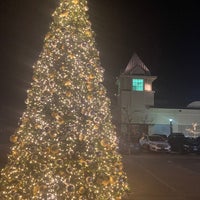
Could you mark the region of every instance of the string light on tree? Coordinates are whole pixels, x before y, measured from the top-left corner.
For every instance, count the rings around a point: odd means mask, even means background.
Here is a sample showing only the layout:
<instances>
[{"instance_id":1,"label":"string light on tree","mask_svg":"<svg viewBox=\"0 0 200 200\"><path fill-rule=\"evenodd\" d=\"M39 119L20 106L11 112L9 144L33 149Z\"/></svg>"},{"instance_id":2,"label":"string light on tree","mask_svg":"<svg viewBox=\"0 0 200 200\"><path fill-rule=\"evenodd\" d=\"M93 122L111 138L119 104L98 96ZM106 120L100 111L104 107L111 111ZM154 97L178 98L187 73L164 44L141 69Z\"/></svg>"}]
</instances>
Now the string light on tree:
<instances>
[{"instance_id":1,"label":"string light on tree","mask_svg":"<svg viewBox=\"0 0 200 200\"><path fill-rule=\"evenodd\" d=\"M94 34L91 28L91 24L87 13L88 9L86 0L60 0L58 6L52 15L53 19L49 31L45 37L43 48L37 61L33 68L33 78L30 89L27 92L26 109L21 117L19 127L15 134L12 135L10 139L13 144L8 160L7 166L1 171L0 188L0 199L5 200L101 200L120 200L128 188L126 175L123 171L123 167L120 156L118 152L116 133L112 121L110 109L110 101L106 95L106 90L102 83L104 70L101 66L98 52L95 45Z\"/></svg>"}]
</instances>

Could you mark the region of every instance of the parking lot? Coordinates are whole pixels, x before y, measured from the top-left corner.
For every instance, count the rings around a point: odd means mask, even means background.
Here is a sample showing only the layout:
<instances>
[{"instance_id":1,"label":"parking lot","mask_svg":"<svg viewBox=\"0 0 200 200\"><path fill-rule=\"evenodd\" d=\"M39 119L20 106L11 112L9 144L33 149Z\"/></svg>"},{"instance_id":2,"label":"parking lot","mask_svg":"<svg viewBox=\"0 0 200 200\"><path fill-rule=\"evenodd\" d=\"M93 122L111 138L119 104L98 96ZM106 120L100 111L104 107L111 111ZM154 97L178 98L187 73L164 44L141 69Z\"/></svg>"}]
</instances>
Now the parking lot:
<instances>
[{"instance_id":1,"label":"parking lot","mask_svg":"<svg viewBox=\"0 0 200 200\"><path fill-rule=\"evenodd\" d=\"M200 156L193 154L181 155L177 154L155 153L143 153L136 155L124 155L123 160L126 173L127 172L130 188L130 192L129 196L124 199L131 200L199 200L200 198L199 179L200 181Z\"/></svg>"}]
</instances>

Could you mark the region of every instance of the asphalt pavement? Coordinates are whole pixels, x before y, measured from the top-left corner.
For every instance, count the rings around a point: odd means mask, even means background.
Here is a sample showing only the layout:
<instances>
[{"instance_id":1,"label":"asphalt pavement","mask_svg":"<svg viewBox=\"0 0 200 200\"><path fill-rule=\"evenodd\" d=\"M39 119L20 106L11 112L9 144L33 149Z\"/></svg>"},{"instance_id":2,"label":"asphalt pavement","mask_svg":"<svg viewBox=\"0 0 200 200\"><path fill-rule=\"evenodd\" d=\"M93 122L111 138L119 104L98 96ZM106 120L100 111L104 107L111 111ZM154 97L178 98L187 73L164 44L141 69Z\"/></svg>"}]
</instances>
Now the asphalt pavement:
<instances>
[{"instance_id":1,"label":"asphalt pavement","mask_svg":"<svg viewBox=\"0 0 200 200\"><path fill-rule=\"evenodd\" d=\"M176 154L154 153L144 153L146 154L132 155L127 155L123 156L124 167L126 172L127 172L130 189L130 194L123 200L200 200L200 188L199 184L200 180L200 156L194 154L180 155Z\"/></svg>"}]
</instances>

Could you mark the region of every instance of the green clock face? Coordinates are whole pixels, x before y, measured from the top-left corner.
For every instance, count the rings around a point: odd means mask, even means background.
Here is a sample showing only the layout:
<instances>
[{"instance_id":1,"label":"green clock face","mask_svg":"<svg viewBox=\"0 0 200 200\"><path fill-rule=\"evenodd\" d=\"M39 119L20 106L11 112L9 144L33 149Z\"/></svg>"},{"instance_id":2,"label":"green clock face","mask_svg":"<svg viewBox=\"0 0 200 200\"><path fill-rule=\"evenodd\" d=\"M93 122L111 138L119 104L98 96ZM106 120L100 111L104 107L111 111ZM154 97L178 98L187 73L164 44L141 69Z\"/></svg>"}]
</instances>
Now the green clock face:
<instances>
[{"instance_id":1,"label":"green clock face","mask_svg":"<svg viewBox=\"0 0 200 200\"><path fill-rule=\"evenodd\" d=\"M142 79L132 79L132 90L135 91L144 91L144 80Z\"/></svg>"}]
</instances>

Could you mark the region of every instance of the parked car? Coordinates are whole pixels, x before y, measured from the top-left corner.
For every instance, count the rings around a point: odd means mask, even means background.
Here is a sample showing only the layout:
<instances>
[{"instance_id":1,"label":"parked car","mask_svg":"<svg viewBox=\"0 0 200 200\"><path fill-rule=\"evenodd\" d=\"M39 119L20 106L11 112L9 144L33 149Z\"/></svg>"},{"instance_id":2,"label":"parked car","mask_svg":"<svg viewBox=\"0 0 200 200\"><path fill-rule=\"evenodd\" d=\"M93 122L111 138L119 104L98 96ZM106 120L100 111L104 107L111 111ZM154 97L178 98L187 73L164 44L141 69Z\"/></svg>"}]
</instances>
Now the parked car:
<instances>
[{"instance_id":1,"label":"parked car","mask_svg":"<svg viewBox=\"0 0 200 200\"><path fill-rule=\"evenodd\" d=\"M156 135L164 138L164 140L167 140L168 136L164 134L158 134L156 133L151 135L155 136L156 136Z\"/></svg>"},{"instance_id":2,"label":"parked car","mask_svg":"<svg viewBox=\"0 0 200 200\"><path fill-rule=\"evenodd\" d=\"M139 154L141 151L141 146L139 142L135 143L131 143L130 146L130 153L133 154Z\"/></svg>"},{"instance_id":3,"label":"parked car","mask_svg":"<svg viewBox=\"0 0 200 200\"><path fill-rule=\"evenodd\" d=\"M168 141L171 146L171 150L175 152L182 153L200 153L200 137L185 137L183 133L173 133L168 136Z\"/></svg>"},{"instance_id":4,"label":"parked car","mask_svg":"<svg viewBox=\"0 0 200 200\"><path fill-rule=\"evenodd\" d=\"M142 135L138 134L134 133L135 134L130 134L129 138L128 136L127 147L129 148L128 150L129 154L139 154L141 151L141 147L139 141L139 140L141 136Z\"/></svg>"},{"instance_id":5,"label":"parked car","mask_svg":"<svg viewBox=\"0 0 200 200\"><path fill-rule=\"evenodd\" d=\"M139 154L141 149L140 142L139 144L139 139L137 138L131 137L131 140L128 140L128 138L125 139L121 137L119 141L119 152L124 155L129 154Z\"/></svg>"},{"instance_id":6,"label":"parked car","mask_svg":"<svg viewBox=\"0 0 200 200\"><path fill-rule=\"evenodd\" d=\"M170 152L171 148L166 138L159 135L146 135L141 138L140 139L139 141L142 148L150 151L157 152Z\"/></svg>"}]
</instances>

